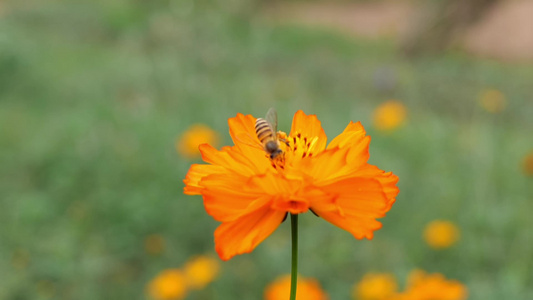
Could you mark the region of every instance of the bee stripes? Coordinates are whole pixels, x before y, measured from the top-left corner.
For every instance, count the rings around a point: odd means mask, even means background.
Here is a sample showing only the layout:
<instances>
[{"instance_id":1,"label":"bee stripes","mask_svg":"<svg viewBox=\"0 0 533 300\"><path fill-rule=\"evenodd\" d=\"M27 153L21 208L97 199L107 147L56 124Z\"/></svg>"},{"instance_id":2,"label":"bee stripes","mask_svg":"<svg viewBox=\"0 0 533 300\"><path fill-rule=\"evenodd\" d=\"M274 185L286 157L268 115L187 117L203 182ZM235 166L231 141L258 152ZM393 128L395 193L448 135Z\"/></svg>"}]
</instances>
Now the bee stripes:
<instances>
[{"instance_id":1,"label":"bee stripes","mask_svg":"<svg viewBox=\"0 0 533 300\"><path fill-rule=\"evenodd\" d=\"M256 121L255 126L256 134L259 140L263 143L266 141L271 140L274 138L273 134L274 134L273 130L270 124L265 119L259 118Z\"/></svg>"}]
</instances>

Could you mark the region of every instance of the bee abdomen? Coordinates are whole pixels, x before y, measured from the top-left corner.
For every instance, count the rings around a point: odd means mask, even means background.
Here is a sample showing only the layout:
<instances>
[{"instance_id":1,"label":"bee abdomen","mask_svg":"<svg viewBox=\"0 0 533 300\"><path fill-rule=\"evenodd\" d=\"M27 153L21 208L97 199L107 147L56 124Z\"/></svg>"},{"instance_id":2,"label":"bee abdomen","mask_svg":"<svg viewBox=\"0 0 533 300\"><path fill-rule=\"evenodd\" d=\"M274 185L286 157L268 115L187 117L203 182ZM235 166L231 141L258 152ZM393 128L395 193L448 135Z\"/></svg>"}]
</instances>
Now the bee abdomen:
<instances>
[{"instance_id":1,"label":"bee abdomen","mask_svg":"<svg viewBox=\"0 0 533 300\"><path fill-rule=\"evenodd\" d=\"M256 121L255 126L256 134L258 138L261 142L265 141L267 139L271 139L273 136L273 132L272 128L269 123L265 120L259 117Z\"/></svg>"}]
</instances>

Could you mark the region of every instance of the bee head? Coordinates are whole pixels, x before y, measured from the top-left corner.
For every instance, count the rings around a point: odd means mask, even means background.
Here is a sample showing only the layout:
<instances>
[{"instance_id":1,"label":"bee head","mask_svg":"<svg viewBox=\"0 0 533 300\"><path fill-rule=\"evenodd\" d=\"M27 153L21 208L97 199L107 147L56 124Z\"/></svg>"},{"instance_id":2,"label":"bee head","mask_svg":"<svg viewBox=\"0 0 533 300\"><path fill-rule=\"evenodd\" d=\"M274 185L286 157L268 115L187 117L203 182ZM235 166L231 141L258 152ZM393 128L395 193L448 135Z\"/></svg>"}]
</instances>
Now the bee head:
<instances>
[{"instance_id":1,"label":"bee head","mask_svg":"<svg viewBox=\"0 0 533 300\"><path fill-rule=\"evenodd\" d=\"M277 148L275 151L271 152L270 157L271 159L275 159L277 157L281 154L282 154L283 151L281 149Z\"/></svg>"},{"instance_id":2,"label":"bee head","mask_svg":"<svg viewBox=\"0 0 533 300\"><path fill-rule=\"evenodd\" d=\"M274 141L270 140L272 141L268 141L265 145L265 150L269 153L273 153L277 151L278 150L280 150L278 144Z\"/></svg>"}]
</instances>

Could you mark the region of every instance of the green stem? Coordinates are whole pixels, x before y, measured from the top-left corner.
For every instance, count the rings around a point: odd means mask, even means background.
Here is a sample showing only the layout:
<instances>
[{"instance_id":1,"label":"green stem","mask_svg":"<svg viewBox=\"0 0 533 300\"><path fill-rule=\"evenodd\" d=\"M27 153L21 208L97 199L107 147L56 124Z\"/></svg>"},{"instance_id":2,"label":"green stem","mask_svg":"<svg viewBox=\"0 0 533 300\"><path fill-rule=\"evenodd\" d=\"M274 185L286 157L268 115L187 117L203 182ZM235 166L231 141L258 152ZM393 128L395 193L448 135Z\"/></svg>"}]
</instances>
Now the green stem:
<instances>
[{"instance_id":1,"label":"green stem","mask_svg":"<svg viewBox=\"0 0 533 300\"><path fill-rule=\"evenodd\" d=\"M298 257L298 214L291 214L291 226L292 246L291 269L291 281L290 300L295 300L296 298L297 281Z\"/></svg>"}]
</instances>

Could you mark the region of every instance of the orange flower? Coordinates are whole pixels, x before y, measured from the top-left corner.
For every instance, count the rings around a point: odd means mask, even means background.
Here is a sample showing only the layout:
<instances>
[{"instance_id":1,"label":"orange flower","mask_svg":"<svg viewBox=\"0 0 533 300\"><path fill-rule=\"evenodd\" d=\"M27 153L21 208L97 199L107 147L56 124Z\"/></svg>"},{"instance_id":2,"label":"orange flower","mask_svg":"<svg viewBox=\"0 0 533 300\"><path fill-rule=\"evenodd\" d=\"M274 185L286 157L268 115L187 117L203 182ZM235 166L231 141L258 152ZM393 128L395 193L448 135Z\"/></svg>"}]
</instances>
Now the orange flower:
<instances>
[{"instance_id":1,"label":"orange flower","mask_svg":"<svg viewBox=\"0 0 533 300\"><path fill-rule=\"evenodd\" d=\"M223 223L215 230L215 248L222 260L227 260L235 255L250 252L280 225L287 213L296 214L312 211L327 221L350 232L357 239L372 239L374 231L383 226L375 219L385 216L393 204L399 191L396 185L398 177L367 163L369 156L368 149L370 140L361 124L351 122L344 131L327 145L327 138L316 116L298 111L294 117L289 135L279 132L279 136L285 136L287 144L281 143L283 154L272 160L261 147L255 132L255 117L240 114L229 120L230 134L236 146L224 147L219 151L206 143L199 147L206 165L196 164L192 165L185 179L185 193L191 195L202 195L206 211L216 220ZM246 136L254 140L255 146L242 140Z\"/></svg>"},{"instance_id":2,"label":"orange flower","mask_svg":"<svg viewBox=\"0 0 533 300\"><path fill-rule=\"evenodd\" d=\"M149 296L153 299L162 300L173 300L182 299L185 297L187 290L186 281L185 277L182 272L178 269L168 269L163 271L154 278L150 283L148 287L148 292Z\"/></svg>"},{"instance_id":3,"label":"orange flower","mask_svg":"<svg viewBox=\"0 0 533 300\"><path fill-rule=\"evenodd\" d=\"M505 95L500 91L496 89L486 89L480 93L478 98L479 104L485 110L490 113L497 113L501 112L505 109L507 102Z\"/></svg>"},{"instance_id":4,"label":"orange flower","mask_svg":"<svg viewBox=\"0 0 533 300\"><path fill-rule=\"evenodd\" d=\"M352 299L369 300L383 300L388 299L392 296L396 294L398 287L395 277L391 274L384 274L370 273L365 275L361 281L354 286L352 293Z\"/></svg>"},{"instance_id":5,"label":"orange flower","mask_svg":"<svg viewBox=\"0 0 533 300\"><path fill-rule=\"evenodd\" d=\"M199 156L198 146L201 144L206 143L213 145L217 145L219 140L218 133L213 130L207 126L202 124L195 124L188 128L176 142L175 146L178 153L187 158L195 158Z\"/></svg>"},{"instance_id":6,"label":"orange flower","mask_svg":"<svg viewBox=\"0 0 533 300\"><path fill-rule=\"evenodd\" d=\"M298 287L296 293L296 300L325 300L329 299L326 293L322 289L318 281L314 279L309 279L298 277ZM288 294L289 296L291 282L290 275L286 275L277 279L272 283L265 289L264 298L266 300L286 300Z\"/></svg>"},{"instance_id":7,"label":"orange flower","mask_svg":"<svg viewBox=\"0 0 533 300\"><path fill-rule=\"evenodd\" d=\"M461 283L455 280L447 280L443 275L438 273L432 274L427 274L423 271L419 270L414 270L410 275L408 281L408 286L405 292L392 299L397 300L462 300L466 299L468 293L466 287Z\"/></svg>"},{"instance_id":8,"label":"orange flower","mask_svg":"<svg viewBox=\"0 0 533 300\"><path fill-rule=\"evenodd\" d=\"M185 264L184 271L186 277L188 282L188 286L193 289L201 289L213 280L218 275L219 269L219 262L213 258L206 256L197 256L190 260Z\"/></svg>"},{"instance_id":9,"label":"orange flower","mask_svg":"<svg viewBox=\"0 0 533 300\"><path fill-rule=\"evenodd\" d=\"M533 176L533 150L532 152L525 156L523 160L523 173L529 176Z\"/></svg>"},{"instance_id":10,"label":"orange flower","mask_svg":"<svg viewBox=\"0 0 533 300\"><path fill-rule=\"evenodd\" d=\"M436 220L429 223L426 227L424 231L424 237L426 241L429 246L435 249L443 249L448 248L454 244L459 240L460 233L458 227L453 223L448 221L442 220Z\"/></svg>"},{"instance_id":11,"label":"orange flower","mask_svg":"<svg viewBox=\"0 0 533 300\"><path fill-rule=\"evenodd\" d=\"M374 112L373 119L373 123L375 128L381 131L390 131L395 129L402 125L405 121L407 112L405 106L400 102L396 100L390 100L379 105Z\"/></svg>"}]
</instances>

